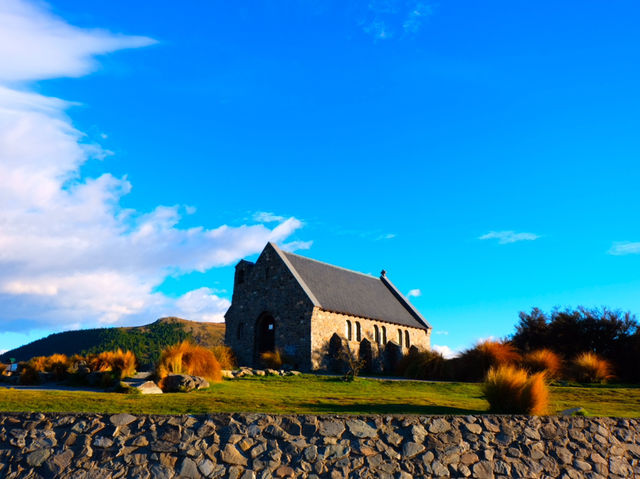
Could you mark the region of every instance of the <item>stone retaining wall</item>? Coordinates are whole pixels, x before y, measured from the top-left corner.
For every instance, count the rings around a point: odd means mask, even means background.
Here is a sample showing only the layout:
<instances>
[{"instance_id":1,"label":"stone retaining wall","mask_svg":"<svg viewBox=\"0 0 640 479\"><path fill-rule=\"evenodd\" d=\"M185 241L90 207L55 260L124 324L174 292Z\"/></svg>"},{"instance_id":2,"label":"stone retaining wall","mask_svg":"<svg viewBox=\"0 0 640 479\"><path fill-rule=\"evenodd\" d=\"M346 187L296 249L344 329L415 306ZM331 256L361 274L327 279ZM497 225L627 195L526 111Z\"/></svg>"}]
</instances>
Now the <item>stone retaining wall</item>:
<instances>
[{"instance_id":1,"label":"stone retaining wall","mask_svg":"<svg viewBox=\"0 0 640 479\"><path fill-rule=\"evenodd\" d=\"M497 416L439 417L395 416L355 417L338 416L277 416L254 414L183 416L147 416L87 414L49 414L5 413L0 416L0 477L13 478L66 477L81 478L189 478L214 477L240 479L292 477L309 478L387 478L402 479L430 477L617 478L640 477L640 432L638 420L601 418Z\"/></svg>"}]
</instances>

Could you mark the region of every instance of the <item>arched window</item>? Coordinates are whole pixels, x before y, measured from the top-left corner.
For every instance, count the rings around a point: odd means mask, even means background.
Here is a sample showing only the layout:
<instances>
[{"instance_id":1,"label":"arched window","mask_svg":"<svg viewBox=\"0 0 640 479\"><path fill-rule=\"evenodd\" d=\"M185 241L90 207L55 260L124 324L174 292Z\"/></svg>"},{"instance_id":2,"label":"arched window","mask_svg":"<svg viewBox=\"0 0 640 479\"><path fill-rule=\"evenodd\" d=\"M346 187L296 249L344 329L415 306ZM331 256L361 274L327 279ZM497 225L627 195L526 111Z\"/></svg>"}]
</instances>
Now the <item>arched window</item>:
<instances>
[{"instance_id":1,"label":"arched window","mask_svg":"<svg viewBox=\"0 0 640 479\"><path fill-rule=\"evenodd\" d=\"M244 323L239 323L237 330L237 338L238 340L242 338L243 330Z\"/></svg>"},{"instance_id":2,"label":"arched window","mask_svg":"<svg viewBox=\"0 0 640 479\"><path fill-rule=\"evenodd\" d=\"M387 336L386 327L384 326L382 326L382 343L383 345L387 343Z\"/></svg>"},{"instance_id":3,"label":"arched window","mask_svg":"<svg viewBox=\"0 0 640 479\"><path fill-rule=\"evenodd\" d=\"M380 331L378 326L376 325L374 325L374 340L376 344L380 344L381 339L380 336Z\"/></svg>"},{"instance_id":4,"label":"arched window","mask_svg":"<svg viewBox=\"0 0 640 479\"><path fill-rule=\"evenodd\" d=\"M362 337L361 326L359 322L356 322L356 339L358 342L362 340Z\"/></svg>"},{"instance_id":5,"label":"arched window","mask_svg":"<svg viewBox=\"0 0 640 479\"><path fill-rule=\"evenodd\" d=\"M352 340L352 325L350 321L348 319L346 322L346 337L348 341Z\"/></svg>"},{"instance_id":6,"label":"arched window","mask_svg":"<svg viewBox=\"0 0 640 479\"><path fill-rule=\"evenodd\" d=\"M407 348L410 348L411 344L410 343L410 336L408 331L405 331L405 344Z\"/></svg>"},{"instance_id":7,"label":"arched window","mask_svg":"<svg viewBox=\"0 0 640 479\"><path fill-rule=\"evenodd\" d=\"M398 343L401 348L403 344L403 334L401 329L398 329Z\"/></svg>"}]
</instances>

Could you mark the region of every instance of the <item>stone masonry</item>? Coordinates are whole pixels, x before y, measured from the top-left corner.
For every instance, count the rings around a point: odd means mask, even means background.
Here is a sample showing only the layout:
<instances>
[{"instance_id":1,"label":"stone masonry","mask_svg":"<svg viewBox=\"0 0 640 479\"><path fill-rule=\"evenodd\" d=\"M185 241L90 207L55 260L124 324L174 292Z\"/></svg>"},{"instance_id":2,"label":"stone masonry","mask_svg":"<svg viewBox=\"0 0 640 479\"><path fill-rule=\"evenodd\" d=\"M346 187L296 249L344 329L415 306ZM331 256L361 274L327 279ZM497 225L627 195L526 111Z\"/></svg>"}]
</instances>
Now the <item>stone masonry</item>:
<instances>
[{"instance_id":1,"label":"stone masonry","mask_svg":"<svg viewBox=\"0 0 640 479\"><path fill-rule=\"evenodd\" d=\"M314 308L311 321L312 369L320 369L323 360L321 353L324 347L330 340L334 333L340 336L354 354L359 354L360 342L363 338L369 341L373 349L374 355L381 356L384 344L392 342L400 346L398 335L402 332L402 342L401 350L404 354L408 353L410 346L414 346L419 349L430 350L430 338L431 330L420 329L344 314L325 311L319 308ZM374 329L377 325L380 337L380 345L375 340ZM347 340L347 320L351 326L351 340ZM409 335L409 345L407 345L406 339ZM358 338L358 327L360 331L360 338Z\"/></svg>"},{"instance_id":2,"label":"stone masonry","mask_svg":"<svg viewBox=\"0 0 640 479\"><path fill-rule=\"evenodd\" d=\"M640 477L640 425L637 419L562 417L488 416L425 417L413 416L337 416L238 414L155 416L80 414L3 413L0 417L0 477L7 478L141 479L206 478L256 479L287 478L322 479L371 478L394 479L431 478L541 478L587 479Z\"/></svg>"},{"instance_id":3,"label":"stone masonry","mask_svg":"<svg viewBox=\"0 0 640 479\"><path fill-rule=\"evenodd\" d=\"M266 248L255 264L241 261L236 267L232 304L225 316L226 328L225 343L233 349L240 365L256 365L255 340L257 323L260 316L266 313L275 319L275 346L283 351L290 358L292 368L308 371L311 360L311 327L309 319L315 307L299 286L294 276L287 268L273 249Z\"/></svg>"},{"instance_id":4,"label":"stone masonry","mask_svg":"<svg viewBox=\"0 0 640 479\"><path fill-rule=\"evenodd\" d=\"M373 356L381 356L386 346L392 344L402 353L407 353L410 346L427 351L430 347L431 328L416 321L418 327L328 310L314 302L314 293L310 291L284 254L269 242L255 263L240 261L236 267L232 303L225 316L226 326L225 343L235 351L240 365L258 367L260 348L258 343L263 332L260 325L268 317L273 323L273 349L280 349L290 367L306 372L323 368L327 365L324 360L329 342L334 335L339 336L357 356L360 348L360 341L366 339L371 345ZM383 281L398 295L397 291L385 277ZM405 305L406 299L391 299ZM336 270L345 271L341 268L328 266ZM378 329L377 341L374 331ZM377 279L368 276L368 281ZM401 310L407 313L404 305ZM378 369L382 367L379 360Z\"/></svg>"}]
</instances>

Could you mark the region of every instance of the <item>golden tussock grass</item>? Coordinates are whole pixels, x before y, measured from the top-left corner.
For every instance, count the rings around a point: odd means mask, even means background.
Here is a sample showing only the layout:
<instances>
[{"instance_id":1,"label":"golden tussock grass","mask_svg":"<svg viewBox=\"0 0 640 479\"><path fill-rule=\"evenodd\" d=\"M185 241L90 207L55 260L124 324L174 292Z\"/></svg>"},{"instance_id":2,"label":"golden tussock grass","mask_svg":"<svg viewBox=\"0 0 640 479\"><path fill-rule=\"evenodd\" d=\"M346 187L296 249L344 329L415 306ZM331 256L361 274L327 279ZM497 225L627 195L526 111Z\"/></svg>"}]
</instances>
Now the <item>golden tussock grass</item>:
<instances>
[{"instance_id":1,"label":"golden tussock grass","mask_svg":"<svg viewBox=\"0 0 640 479\"><path fill-rule=\"evenodd\" d=\"M541 415L548 411L549 401L549 391L545 379L545 373L541 372L529 376L526 371L511 365L503 365L489 369L482 390L490 405L490 411L496 413Z\"/></svg>"},{"instance_id":2,"label":"golden tussock grass","mask_svg":"<svg viewBox=\"0 0 640 479\"><path fill-rule=\"evenodd\" d=\"M91 370L97 372L114 372L119 373L121 378L129 377L134 375L136 371L136 361L135 354L129 350L125 351L118 349L114 351L107 351L94 355L88 356L87 361Z\"/></svg>"},{"instance_id":3,"label":"golden tussock grass","mask_svg":"<svg viewBox=\"0 0 640 479\"><path fill-rule=\"evenodd\" d=\"M402 357L396 368L396 374L413 379L424 379L441 380L448 379L450 373L447 361L442 354L431 350L429 351L412 351L408 354Z\"/></svg>"},{"instance_id":4,"label":"golden tussock grass","mask_svg":"<svg viewBox=\"0 0 640 479\"><path fill-rule=\"evenodd\" d=\"M223 370L231 370L237 368L237 362L236 357L233 351L230 347L223 345L217 345L212 347L212 351L218 361L220 365Z\"/></svg>"},{"instance_id":5,"label":"golden tussock grass","mask_svg":"<svg viewBox=\"0 0 640 479\"><path fill-rule=\"evenodd\" d=\"M260 359L263 365L267 368L276 369L280 369L284 361L280 350L276 349L275 351L266 351L260 355Z\"/></svg>"},{"instance_id":6,"label":"golden tussock grass","mask_svg":"<svg viewBox=\"0 0 640 479\"><path fill-rule=\"evenodd\" d=\"M593 352L586 352L579 355L573 360L571 370L575 380L585 383L604 383L613 378L613 370L610 362L601 358Z\"/></svg>"},{"instance_id":7,"label":"golden tussock grass","mask_svg":"<svg viewBox=\"0 0 640 479\"><path fill-rule=\"evenodd\" d=\"M171 374L186 374L203 377L211 382L218 382L222 380L222 368L216 357L212 351L204 347L192 344L188 340L168 347L162 352L157 370L157 375L161 380Z\"/></svg>"},{"instance_id":8,"label":"golden tussock grass","mask_svg":"<svg viewBox=\"0 0 640 479\"><path fill-rule=\"evenodd\" d=\"M483 379L490 368L503 365L516 364L521 361L521 356L510 343L488 340L479 343L474 347L463 352L459 357L454 359L456 379L463 380L479 381Z\"/></svg>"},{"instance_id":9,"label":"golden tussock grass","mask_svg":"<svg viewBox=\"0 0 640 479\"><path fill-rule=\"evenodd\" d=\"M550 349L539 349L525 354L522 361L523 366L529 371L533 373L538 372L544 372L550 378L558 378L561 373L563 363L561 357Z\"/></svg>"}]
</instances>

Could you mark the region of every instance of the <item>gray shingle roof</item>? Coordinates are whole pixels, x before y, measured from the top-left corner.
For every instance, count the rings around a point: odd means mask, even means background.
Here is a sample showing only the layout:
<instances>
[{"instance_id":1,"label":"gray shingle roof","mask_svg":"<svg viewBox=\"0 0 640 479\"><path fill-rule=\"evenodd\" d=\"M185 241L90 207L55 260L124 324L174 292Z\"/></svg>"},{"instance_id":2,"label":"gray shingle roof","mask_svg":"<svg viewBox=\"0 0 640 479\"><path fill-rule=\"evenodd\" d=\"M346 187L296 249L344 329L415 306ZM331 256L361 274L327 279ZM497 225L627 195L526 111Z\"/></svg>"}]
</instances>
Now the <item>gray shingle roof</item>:
<instances>
[{"instance_id":1,"label":"gray shingle roof","mask_svg":"<svg viewBox=\"0 0 640 479\"><path fill-rule=\"evenodd\" d=\"M281 256L303 287L318 306L325 310L374 319L411 327L424 329L431 328L429 324L384 275L378 278L318 261L298 255L281 251L278 247L274 246Z\"/></svg>"}]
</instances>

